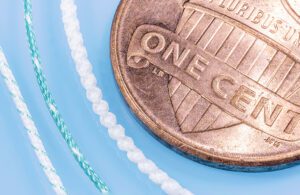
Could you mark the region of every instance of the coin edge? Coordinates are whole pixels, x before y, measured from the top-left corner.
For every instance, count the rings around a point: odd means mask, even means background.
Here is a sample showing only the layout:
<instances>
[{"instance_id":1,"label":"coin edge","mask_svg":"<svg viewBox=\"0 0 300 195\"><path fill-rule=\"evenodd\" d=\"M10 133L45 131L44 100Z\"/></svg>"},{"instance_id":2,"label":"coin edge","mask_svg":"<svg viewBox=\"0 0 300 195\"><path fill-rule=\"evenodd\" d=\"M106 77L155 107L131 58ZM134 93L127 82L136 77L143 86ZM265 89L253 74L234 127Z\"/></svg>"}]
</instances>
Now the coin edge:
<instances>
[{"instance_id":1,"label":"coin edge","mask_svg":"<svg viewBox=\"0 0 300 195\"><path fill-rule=\"evenodd\" d=\"M177 150L185 156L206 165L228 170L252 172L271 171L286 168L300 163L300 150L291 152L287 154L280 154L263 158L257 157L251 158L247 157L243 159L233 158L218 155L209 152L198 147L194 147L187 144L178 138L167 132L161 128L148 116L138 104L134 97L131 95L130 90L122 76L123 75L120 66L117 46L118 44L118 30L120 25L120 21L126 7L131 0L121 0L116 11L111 29L110 48L110 54L114 76L125 101L138 119L157 137L172 148L174 148L178 152Z\"/></svg>"}]
</instances>

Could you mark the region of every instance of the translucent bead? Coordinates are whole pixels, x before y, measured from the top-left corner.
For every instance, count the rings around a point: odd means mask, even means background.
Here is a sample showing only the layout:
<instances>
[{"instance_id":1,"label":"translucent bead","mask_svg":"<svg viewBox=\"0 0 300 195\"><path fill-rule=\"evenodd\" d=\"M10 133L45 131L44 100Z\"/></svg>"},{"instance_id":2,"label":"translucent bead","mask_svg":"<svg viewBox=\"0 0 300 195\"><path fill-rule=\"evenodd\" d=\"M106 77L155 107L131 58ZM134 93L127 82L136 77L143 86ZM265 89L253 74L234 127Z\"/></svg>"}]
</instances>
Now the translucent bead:
<instances>
[{"instance_id":1,"label":"translucent bead","mask_svg":"<svg viewBox=\"0 0 300 195\"><path fill-rule=\"evenodd\" d=\"M113 114L109 112L107 113L103 115L102 115L100 120L101 124L107 128L110 128L116 125L117 119L116 121L116 116Z\"/></svg>"},{"instance_id":2,"label":"translucent bead","mask_svg":"<svg viewBox=\"0 0 300 195\"><path fill-rule=\"evenodd\" d=\"M154 183L161 184L166 180L168 179L168 175L164 172L160 170L158 170L156 171L152 173L151 173L149 177Z\"/></svg>"},{"instance_id":3,"label":"translucent bead","mask_svg":"<svg viewBox=\"0 0 300 195\"><path fill-rule=\"evenodd\" d=\"M101 116L106 114L106 112L107 114L109 110L109 106L107 102L103 100L100 100L100 101L94 104L93 105L93 111L97 114Z\"/></svg>"},{"instance_id":4,"label":"translucent bead","mask_svg":"<svg viewBox=\"0 0 300 195\"><path fill-rule=\"evenodd\" d=\"M119 139L117 145L118 143L118 146L121 150L126 151L134 150L137 147L134 144L133 140L132 139L128 137L124 137L123 139Z\"/></svg>"},{"instance_id":5,"label":"translucent bead","mask_svg":"<svg viewBox=\"0 0 300 195\"><path fill-rule=\"evenodd\" d=\"M92 71L92 67L88 62L84 62L84 61L79 64L81 65L76 66L76 70L81 73L82 76L87 76L83 73L88 73L86 72L91 73Z\"/></svg>"},{"instance_id":6,"label":"translucent bead","mask_svg":"<svg viewBox=\"0 0 300 195\"><path fill-rule=\"evenodd\" d=\"M127 156L132 162L137 163L138 163L145 159L145 157L143 153L138 149L137 149L133 151L129 151L127 154Z\"/></svg>"},{"instance_id":7,"label":"translucent bead","mask_svg":"<svg viewBox=\"0 0 300 195\"><path fill-rule=\"evenodd\" d=\"M157 167L152 161L148 160L147 160L144 162L139 164L138 166L141 171L142 172L146 174L149 174L157 169Z\"/></svg>"},{"instance_id":8,"label":"translucent bead","mask_svg":"<svg viewBox=\"0 0 300 195\"><path fill-rule=\"evenodd\" d=\"M185 189L181 189L180 194L183 195L193 195L191 192Z\"/></svg>"},{"instance_id":9,"label":"translucent bead","mask_svg":"<svg viewBox=\"0 0 300 195\"><path fill-rule=\"evenodd\" d=\"M81 82L84 87L85 88L87 89L93 85L96 85L97 84L97 80L96 80L95 76L89 76L85 77L81 77Z\"/></svg>"},{"instance_id":10,"label":"translucent bead","mask_svg":"<svg viewBox=\"0 0 300 195\"><path fill-rule=\"evenodd\" d=\"M112 127L108 129L108 130L110 137L116 140L122 139L125 135L125 129L120 125L116 125Z\"/></svg>"},{"instance_id":11,"label":"translucent bead","mask_svg":"<svg viewBox=\"0 0 300 195\"><path fill-rule=\"evenodd\" d=\"M85 64L82 66L86 66L85 62L89 63L88 62L86 59L88 57L86 49L82 47L78 47L76 50L76 52L77 52L81 54L82 63ZM78 39L80 44L82 45L83 43L83 39L81 35L77 32L73 35L79 38L76 39Z\"/></svg>"},{"instance_id":12,"label":"translucent bead","mask_svg":"<svg viewBox=\"0 0 300 195\"><path fill-rule=\"evenodd\" d=\"M164 191L168 192L168 194L177 195L179 195L181 187L180 186L175 180L171 179L170 179L166 181L161 185L163 186L161 186Z\"/></svg>"},{"instance_id":13,"label":"translucent bead","mask_svg":"<svg viewBox=\"0 0 300 195\"><path fill-rule=\"evenodd\" d=\"M86 95L87 95L88 100L90 100L92 102L96 102L100 99L102 99L102 92L99 88L95 87L93 87L92 90L88 90Z\"/></svg>"}]
</instances>

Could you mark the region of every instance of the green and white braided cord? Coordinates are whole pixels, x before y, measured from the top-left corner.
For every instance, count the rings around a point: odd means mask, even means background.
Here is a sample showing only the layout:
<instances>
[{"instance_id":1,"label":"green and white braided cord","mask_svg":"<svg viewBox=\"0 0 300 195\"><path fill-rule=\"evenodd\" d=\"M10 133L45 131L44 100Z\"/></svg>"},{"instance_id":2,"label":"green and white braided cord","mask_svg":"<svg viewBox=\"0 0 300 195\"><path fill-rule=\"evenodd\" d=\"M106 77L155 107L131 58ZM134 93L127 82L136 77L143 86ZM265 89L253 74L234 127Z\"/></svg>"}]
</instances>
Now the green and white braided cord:
<instances>
[{"instance_id":1,"label":"green and white braided cord","mask_svg":"<svg viewBox=\"0 0 300 195\"><path fill-rule=\"evenodd\" d=\"M80 150L67 127L61 115L58 110L54 100L48 88L47 84L46 79L42 71L40 58L39 51L37 47L35 35L33 28L32 17L32 7L31 0L24 0L24 4L25 24L27 33L27 37L31 53L32 61L36 75L37 81L46 104L51 115L58 129L71 151L74 157L78 163L85 173L97 188L103 193L108 193L109 189L86 160Z\"/></svg>"},{"instance_id":2,"label":"green and white braided cord","mask_svg":"<svg viewBox=\"0 0 300 195\"><path fill-rule=\"evenodd\" d=\"M42 141L40 137L36 126L25 102L22 95L16 80L7 62L7 61L5 56L0 46L0 72L10 93L13 100L18 111L24 127L27 131L28 136L32 146L41 166L51 185L53 189L57 195L65 195L67 194L60 178L57 174L55 169L53 166L51 161L48 156Z\"/></svg>"}]
</instances>

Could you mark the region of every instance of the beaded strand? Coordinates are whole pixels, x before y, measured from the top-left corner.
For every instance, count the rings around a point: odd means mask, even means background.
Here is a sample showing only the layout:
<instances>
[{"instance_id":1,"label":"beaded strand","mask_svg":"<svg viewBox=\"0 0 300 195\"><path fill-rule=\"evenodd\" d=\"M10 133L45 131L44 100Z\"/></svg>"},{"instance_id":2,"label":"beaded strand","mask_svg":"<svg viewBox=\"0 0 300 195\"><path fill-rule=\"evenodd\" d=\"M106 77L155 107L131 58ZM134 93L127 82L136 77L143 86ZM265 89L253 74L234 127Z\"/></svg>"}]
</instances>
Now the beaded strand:
<instances>
[{"instance_id":1,"label":"beaded strand","mask_svg":"<svg viewBox=\"0 0 300 195\"><path fill-rule=\"evenodd\" d=\"M80 77L82 85L86 91L86 96L91 103L94 111L98 116L101 124L108 129L108 132L111 138L117 142L119 149L126 152L129 160L136 164L141 172L148 175L151 181L159 185L164 192L171 195L191 195L192 193L183 187L175 180L169 177L165 172L158 168L154 162L146 158L142 151L135 145L133 140L129 136L125 135L125 130L122 125L118 124L115 114L109 112L109 105L103 98L101 89L97 85L97 80L93 72L93 68L91 63L89 60L80 29L80 25L76 11L77 8L73 0L61 0L61 4L62 18L72 57L76 65L77 72Z\"/></svg>"}]
</instances>

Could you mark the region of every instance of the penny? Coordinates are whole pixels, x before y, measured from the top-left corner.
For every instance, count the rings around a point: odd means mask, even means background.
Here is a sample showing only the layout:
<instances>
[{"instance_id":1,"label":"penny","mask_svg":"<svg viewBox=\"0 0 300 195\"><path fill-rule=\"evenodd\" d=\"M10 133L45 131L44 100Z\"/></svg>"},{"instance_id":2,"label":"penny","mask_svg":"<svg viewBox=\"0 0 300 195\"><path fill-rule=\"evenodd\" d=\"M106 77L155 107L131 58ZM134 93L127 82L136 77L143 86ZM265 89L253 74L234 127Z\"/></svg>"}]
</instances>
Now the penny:
<instances>
[{"instance_id":1,"label":"penny","mask_svg":"<svg viewBox=\"0 0 300 195\"><path fill-rule=\"evenodd\" d=\"M279 169L295 164L300 160L300 4L300 0L165 0L122 0L115 17L111 39L111 54L113 67L116 79L123 94L130 107L138 117L154 134L176 150L193 159L212 166L233 170L248 171L262 171Z\"/></svg>"}]
</instances>

